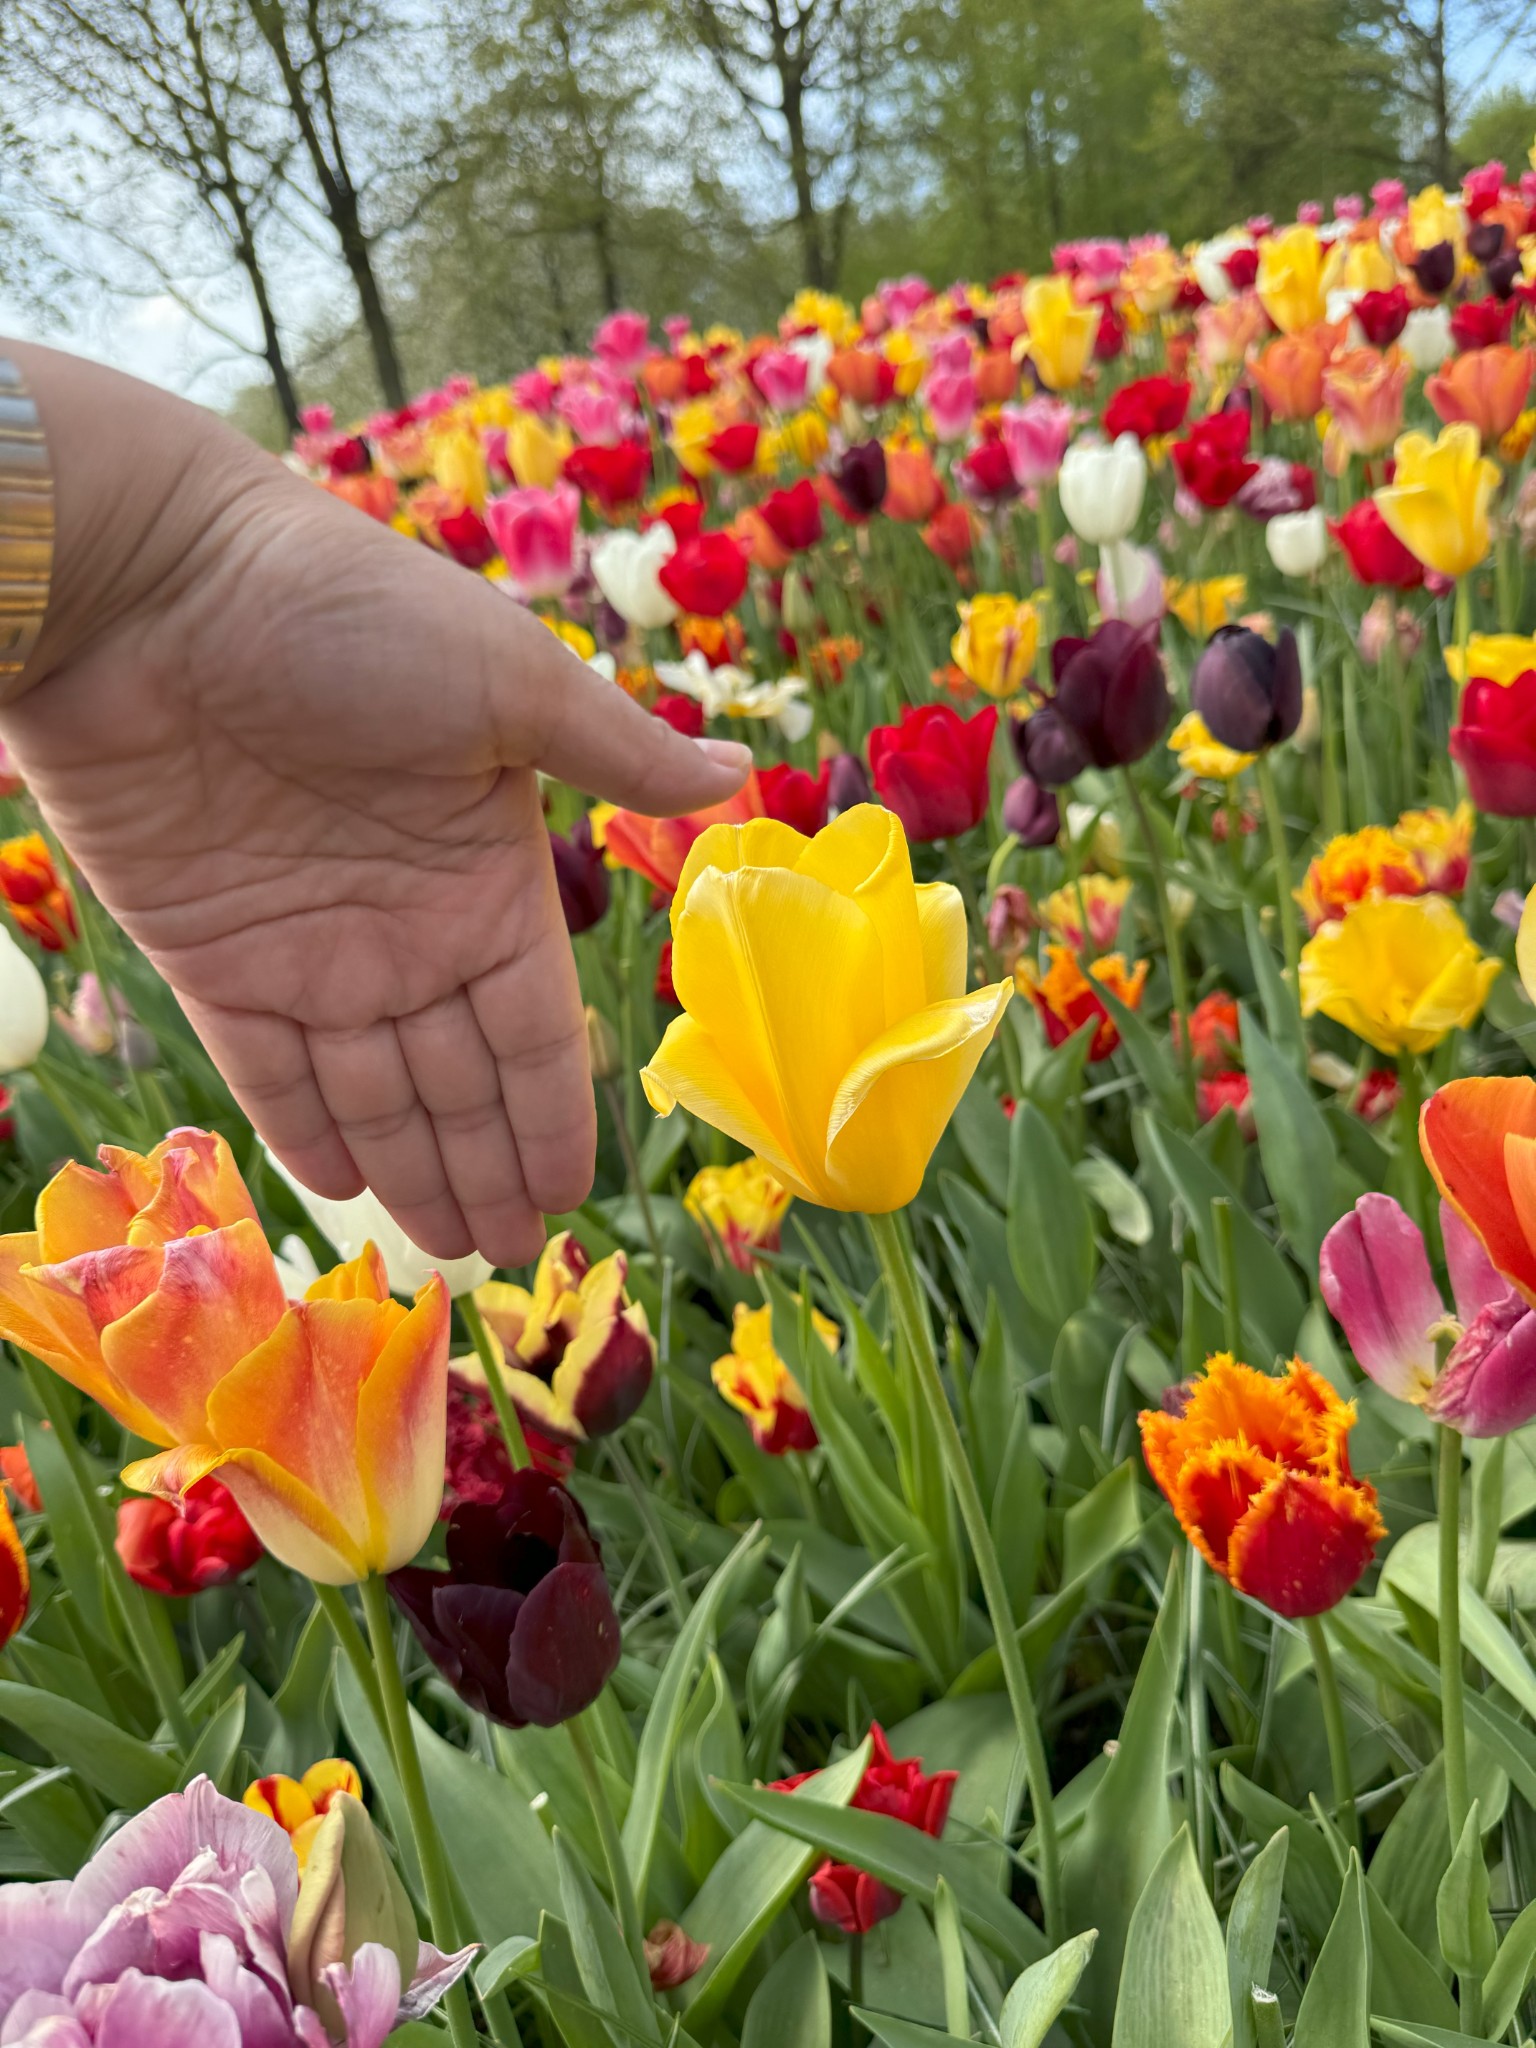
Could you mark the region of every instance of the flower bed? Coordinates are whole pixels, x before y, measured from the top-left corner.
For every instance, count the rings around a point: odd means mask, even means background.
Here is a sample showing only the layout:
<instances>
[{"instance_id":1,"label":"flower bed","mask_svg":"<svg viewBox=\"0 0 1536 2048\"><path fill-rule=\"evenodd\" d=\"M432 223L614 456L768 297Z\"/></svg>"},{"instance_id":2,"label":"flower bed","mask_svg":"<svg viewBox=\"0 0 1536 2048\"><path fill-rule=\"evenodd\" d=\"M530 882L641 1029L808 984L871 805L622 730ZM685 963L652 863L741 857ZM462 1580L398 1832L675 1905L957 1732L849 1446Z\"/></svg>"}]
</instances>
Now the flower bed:
<instances>
[{"instance_id":1,"label":"flower bed","mask_svg":"<svg viewBox=\"0 0 1536 2048\"><path fill-rule=\"evenodd\" d=\"M0 871L8 1211L0 1278L0 2037L7 2043L511 2043L1040 2048L1358 2048L1520 2038L1535 1957L1535 1318L1536 670L1536 178L1488 165L1452 194L1393 186L1177 251L1160 238L1064 246L1047 276L797 299L771 337L612 315L591 349L482 390L463 379L351 428L312 413L290 459L325 488L486 578L679 731L750 736L756 770L716 813L659 821L547 788L551 853L581 972L604 1122L598 1189L517 1279L466 1258L438 1272L375 1204L316 1201L267 1160L151 970L83 890L13 780Z\"/></svg>"}]
</instances>

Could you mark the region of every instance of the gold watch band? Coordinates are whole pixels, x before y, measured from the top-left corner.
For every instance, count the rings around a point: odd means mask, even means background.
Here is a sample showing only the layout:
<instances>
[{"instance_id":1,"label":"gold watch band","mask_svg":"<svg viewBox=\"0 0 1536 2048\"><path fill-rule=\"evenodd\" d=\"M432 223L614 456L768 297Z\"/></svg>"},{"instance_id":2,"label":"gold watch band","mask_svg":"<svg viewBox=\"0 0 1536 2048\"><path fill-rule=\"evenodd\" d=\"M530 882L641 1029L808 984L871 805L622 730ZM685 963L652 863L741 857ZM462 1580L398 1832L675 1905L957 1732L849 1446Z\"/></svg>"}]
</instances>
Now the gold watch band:
<instances>
[{"instance_id":1,"label":"gold watch band","mask_svg":"<svg viewBox=\"0 0 1536 2048\"><path fill-rule=\"evenodd\" d=\"M0 703L12 694L39 635L46 611L52 574L55 530L53 478L42 423L21 373L11 361L0 356Z\"/></svg>"}]
</instances>

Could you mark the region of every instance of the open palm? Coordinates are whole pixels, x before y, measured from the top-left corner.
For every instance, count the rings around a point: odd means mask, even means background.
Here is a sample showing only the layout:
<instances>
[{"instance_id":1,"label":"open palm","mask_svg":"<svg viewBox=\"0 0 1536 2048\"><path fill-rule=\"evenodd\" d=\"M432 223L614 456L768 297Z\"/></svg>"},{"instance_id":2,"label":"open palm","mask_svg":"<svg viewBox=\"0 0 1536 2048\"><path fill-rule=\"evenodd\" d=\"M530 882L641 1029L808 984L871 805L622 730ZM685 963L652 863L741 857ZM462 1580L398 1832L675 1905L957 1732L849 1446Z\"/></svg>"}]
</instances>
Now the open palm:
<instances>
[{"instance_id":1,"label":"open palm","mask_svg":"<svg viewBox=\"0 0 1536 2048\"><path fill-rule=\"evenodd\" d=\"M445 1259L477 1248L498 1264L526 1262L543 1237L539 1212L572 1208L589 1190L596 1134L580 999L543 822L536 768L633 808L665 814L721 801L742 779L741 749L695 745L640 711L503 593L265 462L152 585L5 712L2 726L49 818L107 906L165 975L253 1123L288 1167L318 1193L344 1198L369 1183L416 1242Z\"/></svg>"}]
</instances>

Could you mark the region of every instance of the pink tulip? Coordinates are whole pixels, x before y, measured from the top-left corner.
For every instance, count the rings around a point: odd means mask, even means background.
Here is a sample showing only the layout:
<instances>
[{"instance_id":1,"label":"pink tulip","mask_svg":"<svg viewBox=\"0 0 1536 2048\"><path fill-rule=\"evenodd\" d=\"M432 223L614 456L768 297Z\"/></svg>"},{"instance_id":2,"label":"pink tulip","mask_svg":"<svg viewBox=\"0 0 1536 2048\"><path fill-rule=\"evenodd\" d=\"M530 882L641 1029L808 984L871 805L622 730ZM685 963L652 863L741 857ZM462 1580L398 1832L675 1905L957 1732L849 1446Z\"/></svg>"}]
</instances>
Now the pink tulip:
<instances>
[{"instance_id":1,"label":"pink tulip","mask_svg":"<svg viewBox=\"0 0 1536 2048\"><path fill-rule=\"evenodd\" d=\"M318 435L330 432L334 424L334 410L329 404L319 404L300 408L300 424L306 433Z\"/></svg>"},{"instance_id":2,"label":"pink tulip","mask_svg":"<svg viewBox=\"0 0 1536 2048\"><path fill-rule=\"evenodd\" d=\"M542 370L534 369L520 374L512 380L511 393L514 403L523 410L540 415L547 415L553 407L556 394L556 385L549 375Z\"/></svg>"},{"instance_id":3,"label":"pink tulip","mask_svg":"<svg viewBox=\"0 0 1536 2048\"><path fill-rule=\"evenodd\" d=\"M928 356L928 373L930 377L942 373L956 373L969 369L975 350L970 332L963 328L946 333L931 346Z\"/></svg>"},{"instance_id":4,"label":"pink tulip","mask_svg":"<svg viewBox=\"0 0 1536 2048\"><path fill-rule=\"evenodd\" d=\"M649 321L647 316L629 309L611 313L598 327L593 338L593 353L609 366L626 374L633 374L644 360L649 346Z\"/></svg>"},{"instance_id":5,"label":"pink tulip","mask_svg":"<svg viewBox=\"0 0 1536 2048\"><path fill-rule=\"evenodd\" d=\"M1354 223L1363 218L1365 209L1363 199L1357 194L1343 194L1335 197L1333 203L1333 215L1336 220Z\"/></svg>"},{"instance_id":6,"label":"pink tulip","mask_svg":"<svg viewBox=\"0 0 1536 2048\"><path fill-rule=\"evenodd\" d=\"M532 486L516 488L488 500L484 517L496 546L508 564L510 580L525 601L562 596L575 577L574 545L582 495L572 484L562 483L549 490Z\"/></svg>"},{"instance_id":7,"label":"pink tulip","mask_svg":"<svg viewBox=\"0 0 1536 2048\"><path fill-rule=\"evenodd\" d=\"M968 432L975 415L977 403L976 380L969 368L931 373L924 386L924 398L933 422L934 432L940 441L960 440Z\"/></svg>"},{"instance_id":8,"label":"pink tulip","mask_svg":"<svg viewBox=\"0 0 1536 2048\"><path fill-rule=\"evenodd\" d=\"M1422 1407L1429 1416L1475 1438L1502 1436L1536 1418L1536 1313L1493 1267L1478 1240L1453 1211L1442 1203L1440 1217L1456 1313L1449 1314L1434 1283L1421 1231L1393 1198L1370 1192L1326 1234L1320 1253L1320 1284L1326 1304L1343 1328L1360 1367L1389 1394ZM1442 1367L1438 1359L1439 1341L1455 1339Z\"/></svg>"},{"instance_id":9,"label":"pink tulip","mask_svg":"<svg viewBox=\"0 0 1536 2048\"><path fill-rule=\"evenodd\" d=\"M805 357L787 349L769 348L757 357L752 366L752 376L765 401L776 411L790 412L802 405L805 400L809 365Z\"/></svg>"},{"instance_id":10,"label":"pink tulip","mask_svg":"<svg viewBox=\"0 0 1536 2048\"><path fill-rule=\"evenodd\" d=\"M0 2032L6 2042L34 2048L90 2048L91 2042L194 2048L235 2041L271 2048L331 2048L326 2028L313 2008L294 2001L284 1958L299 1888L292 1842L274 1820L220 1795L205 1776L196 1778L185 1792L164 1795L110 1836L72 1880L0 1885ZM378 2048L393 2027L430 2009L474 1958L474 1947L449 1958L423 1942L413 1980L404 1986L396 1953L379 1941L364 1941L347 1964L328 1964L322 1976L345 2024L344 2048Z\"/></svg>"},{"instance_id":11,"label":"pink tulip","mask_svg":"<svg viewBox=\"0 0 1536 2048\"><path fill-rule=\"evenodd\" d=\"M1321 226L1323 219L1323 208L1320 201L1306 201L1298 205L1296 218L1299 224L1314 226Z\"/></svg>"},{"instance_id":12,"label":"pink tulip","mask_svg":"<svg viewBox=\"0 0 1536 2048\"><path fill-rule=\"evenodd\" d=\"M676 313L665 317L662 322L663 330L674 350L692 332L692 321L687 314Z\"/></svg>"},{"instance_id":13,"label":"pink tulip","mask_svg":"<svg viewBox=\"0 0 1536 2048\"><path fill-rule=\"evenodd\" d=\"M899 328L907 325L918 310L935 296L933 289L924 279L910 274L904 279L882 283L878 288L878 297L893 325Z\"/></svg>"},{"instance_id":14,"label":"pink tulip","mask_svg":"<svg viewBox=\"0 0 1536 2048\"><path fill-rule=\"evenodd\" d=\"M1394 178L1378 180L1371 188L1370 195L1374 209L1381 215L1391 215L1403 213L1407 200L1406 186L1402 180Z\"/></svg>"},{"instance_id":15,"label":"pink tulip","mask_svg":"<svg viewBox=\"0 0 1536 2048\"><path fill-rule=\"evenodd\" d=\"M1040 395L1021 406L1003 406L1001 413L1001 434L1015 477L1022 489L1029 489L1055 480L1074 426L1074 409L1068 401Z\"/></svg>"},{"instance_id":16,"label":"pink tulip","mask_svg":"<svg viewBox=\"0 0 1536 2048\"><path fill-rule=\"evenodd\" d=\"M562 386L555 400L557 414L572 428L578 442L584 445L614 446L624 438L629 414L614 394L593 383L576 382Z\"/></svg>"},{"instance_id":17,"label":"pink tulip","mask_svg":"<svg viewBox=\"0 0 1536 2048\"><path fill-rule=\"evenodd\" d=\"M1101 546L1095 593L1104 619L1117 618L1139 628L1161 619L1165 614L1164 579L1161 560L1152 549L1120 541Z\"/></svg>"}]
</instances>

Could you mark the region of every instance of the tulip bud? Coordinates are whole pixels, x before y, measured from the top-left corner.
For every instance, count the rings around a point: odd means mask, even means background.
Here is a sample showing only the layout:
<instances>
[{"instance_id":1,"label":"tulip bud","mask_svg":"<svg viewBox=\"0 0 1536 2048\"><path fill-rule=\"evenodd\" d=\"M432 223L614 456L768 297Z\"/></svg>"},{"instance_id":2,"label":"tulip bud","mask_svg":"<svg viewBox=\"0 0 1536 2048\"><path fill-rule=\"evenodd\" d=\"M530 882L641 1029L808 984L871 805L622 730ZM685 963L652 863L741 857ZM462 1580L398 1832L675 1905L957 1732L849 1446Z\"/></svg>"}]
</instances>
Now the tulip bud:
<instances>
[{"instance_id":1,"label":"tulip bud","mask_svg":"<svg viewBox=\"0 0 1536 2048\"><path fill-rule=\"evenodd\" d=\"M1469 229L1467 235L1467 250L1475 261L1486 266L1498 256L1504 246L1506 231L1502 221L1484 219L1474 223Z\"/></svg>"},{"instance_id":2,"label":"tulip bud","mask_svg":"<svg viewBox=\"0 0 1536 2048\"><path fill-rule=\"evenodd\" d=\"M31 1067L43 1049L49 1031L49 1006L46 986L33 960L4 927L0 925L0 1073Z\"/></svg>"},{"instance_id":3,"label":"tulip bud","mask_svg":"<svg viewBox=\"0 0 1536 2048\"><path fill-rule=\"evenodd\" d=\"M814 634L819 623L814 599L804 577L793 567L784 575L780 609L785 628L797 637Z\"/></svg>"},{"instance_id":4,"label":"tulip bud","mask_svg":"<svg viewBox=\"0 0 1536 2048\"><path fill-rule=\"evenodd\" d=\"M1035 712L1022 726L1018 743L1024 759L1028 776L1037 784L1053 789L1069 783L1088 766L1088 752L1077 730L1058 712L1048 705Z\"/></svg>"},{"instance_id":5,"label":"tulip bud","mask_svg":"<svg viewBox=\"0 0 1536 2048\"><path fill-rule=\"evenodd\" d=\"M1500 300L1506 300L1512 295L1515 285L1521 281L1523 269L1520 251L1515 248L1506 248L1487 264L1485 274L1493 296Z\"/></svg>"},{"instance_id":6,"label":"tulip bud","mask_svg":"<svg viewBox=\"0 0 1536 2048\"><path fill-rule=\"evenodd\" d=\"M1024 774L1009 784L1003 798L1001 812L1004 829L1013 835L1025 848L1038 848L1054 843L1060 830L1060 813L1055 794Z\"/></svg>"},{"instance_id":7,"label":"tulip bud","mask_svg":"<svg viewBox=\"0 0 1536 2048\"><path fill-rule=\"evenodd\" d=\"M831 466L830 474L837 491L853 513L866 519L879 509L885 496L887 483L887 468L884 449L879 439L871 439L849 447L838 462Z\"/></svg>"},{"instance_id":8,"label":"tulip bud","mask_svg":"<svg viewBox=\"0 0 1536 2048\"><path fill-rule=\"evenodd\" d=\"M1294 634L1286 628L1276 644L1242 626L1219 627L1196 664L1191 686L1191 702L1215 740L1238 751L1252 754L1293 736L1300 722L1302 707L1302 676Z\"/></svg>"},{"instance_id":9,"label":"tulip bud","mask_svg":"<svg viewBox=\"0 0 1536 2048\"><path fill-rule=\"evenodd\" d=\"M595 1006L588 1004L584 1010L590 1070L594 1080L602 1084L614 1080L622 1066L622 1052L619 1040L610 1022Z\"/></svg>"},{"instance_id":10,"label":"tulip bud","mask_svg":"<svg viewBox=\"0 0 1536 2048\"><path fill-rule=\"evenodd\" d=\"M845 752L835 755L830 764L828 787L828 800L830 812L837 814L871 801L871 791L863 765L855 755Z\"/></svg>"},{"instance_id":11,"label":"tulip bud","mask_svg":"<svg viewBox=\"0 0 1536 2048\"><path fill-rule=\"evenodd\" d=\"M710 1952L710 1945L693 1941L681 1926L671 1920L660 1920L643 1941L644 1954L653 1990L660 1991L675 1989L687 1982L701 1969Z\"/></svg>"},{"instance_id":12,"label":"tulip bud","mask_svg":"<svg viewBox=\"0 0 1536 2048\"><path fill-rule=\"evenodd\" d=\"M1311 509L1281 514L1271 520L1265 530L1266 543L1273 562L1281 574L1298 578L1315 574L1326 558L1328 543L1326 520L1322 508L1315 506Z\"/></svg>"},{"instance_id":13,"label":"tulip bud","mask_svg":"<svg viewBox=\"0 0 1536 2048\"><path fill-rule=\"evenodd\" d=\"M1419 287L1429 296L1437 297L1447 291L1454 280L1456 269L1456 255L1454 247L1449 241L1442 241L1418 253L1409 263Z\"/></svg>"},{"instance_id":14,"label":"tulip bud","mask_svg":"<svg viewBox=\"0 0 1536 2048\"><path fill-rule=\"evenodd\" d=\"M1078 537L1099 545L1125 539L1134 528L1141 509L1147 475L1147 458L1135 434L1125 433L1112 444L1081 439L1068 450L1060 469L1059 490L1063 512Z\"/></svg>"},{"instance_id":15,"label":"tulip bud","mask_svg":"<svg viewBox=\"0 0 1536 2048\"><path fill-rule=\"evenodd\" d=\"M314 2009L334 2040L346 2040L348 2030L344 2016L324 1977L329 1966L349 1965L364 1943L379 1943L396 1955L402 1986L410 1983L417 1967L419 1940L413 1909L391 1861L361 1802L346 1792L335 1796L311 1843L288 1936L287 1961L289 1986L295 2000Z\"/></svg>"}]
</instances>

